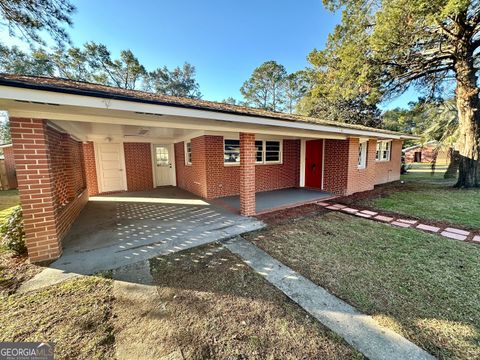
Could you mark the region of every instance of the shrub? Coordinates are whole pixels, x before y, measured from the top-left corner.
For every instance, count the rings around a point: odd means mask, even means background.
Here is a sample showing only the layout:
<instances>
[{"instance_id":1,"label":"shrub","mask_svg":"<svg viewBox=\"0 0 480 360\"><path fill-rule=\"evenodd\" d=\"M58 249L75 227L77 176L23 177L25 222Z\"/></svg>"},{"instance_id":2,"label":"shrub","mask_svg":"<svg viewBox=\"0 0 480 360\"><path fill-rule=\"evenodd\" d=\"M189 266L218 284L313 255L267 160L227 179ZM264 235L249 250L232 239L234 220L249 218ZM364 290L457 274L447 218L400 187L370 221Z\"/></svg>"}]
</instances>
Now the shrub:
<instances>
[{"instance_id":1,"label":"shrub","mask_svg":"<svg viewBox=\"0 0 480 360\"><path fill-rule=\"evenodd\" d=\"M24 238L25 236L23 221L22 211L20 206L16 206L6 220L0 227L0 232L2 236L2 245L9 249L14 251L19 254L25 253L27 249Z\"/></svg>"}]
</instances>

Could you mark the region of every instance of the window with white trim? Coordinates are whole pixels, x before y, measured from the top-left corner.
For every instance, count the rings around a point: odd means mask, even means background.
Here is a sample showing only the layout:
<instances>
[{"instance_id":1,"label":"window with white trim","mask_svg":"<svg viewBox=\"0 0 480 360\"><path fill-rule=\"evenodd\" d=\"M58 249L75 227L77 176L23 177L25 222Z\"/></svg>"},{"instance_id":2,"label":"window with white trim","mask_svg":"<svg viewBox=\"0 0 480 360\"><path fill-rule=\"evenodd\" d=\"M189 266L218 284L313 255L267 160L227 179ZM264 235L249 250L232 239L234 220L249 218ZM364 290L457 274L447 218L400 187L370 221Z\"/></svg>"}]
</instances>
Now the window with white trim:
<instances>
[{"instance_id":1,"label":"window with white trim","mask_svg":"<svg viewBox=\"0 0 480 360\"><path fill-rule=\"evenodd\" d=\"M276 140L255 140L255 160L257 164L277 164L282 163L282 141ZM231 165L240 163L240 141L236 139L224 139L224 164Z\"/></svg>"},{"instance_id":2,"label":"window with white trim","mask_svg":"<svg viewBox=\"0 0 480 360\"><path fill-rule=\"evenodd\" d=\"M189 142L185 142L185 164L187 165L191 165L192 163L192 152L191 141L187 141Z\"/></svg>"},{"instance_id":3,"label":"window with white trim","mask_svg":"<svg viewBox=\"0 0 480 360\"><path fill-rule=\"evenodd\" d=\"M391 140L385 140L381 141L377 141L376 156L376 160L379 161L390 161L391 157Z\"/></svg>"},{"instance_id":4,"label":"window with white trim","mask_svg":"<svg viewBox=\"0 0 480 360\"><path fill-rule=\"evenodd\" d=\"M358 166L358 169L364 169L366 168L367 156L367 151L368 143L367 141L359 142Z\"/></svg>"},{"instance_id":5,"label":"window with white trim","mask_svg":"<svg viewBox=\"0 0 480 360\"><path fill-rule=\"evenodd\" d=\"M282 161L282 142L277 140L265 140L264 143L264 148L265 148L263 160L264 163L281 163Z\"/></svg>"}]
</instances>

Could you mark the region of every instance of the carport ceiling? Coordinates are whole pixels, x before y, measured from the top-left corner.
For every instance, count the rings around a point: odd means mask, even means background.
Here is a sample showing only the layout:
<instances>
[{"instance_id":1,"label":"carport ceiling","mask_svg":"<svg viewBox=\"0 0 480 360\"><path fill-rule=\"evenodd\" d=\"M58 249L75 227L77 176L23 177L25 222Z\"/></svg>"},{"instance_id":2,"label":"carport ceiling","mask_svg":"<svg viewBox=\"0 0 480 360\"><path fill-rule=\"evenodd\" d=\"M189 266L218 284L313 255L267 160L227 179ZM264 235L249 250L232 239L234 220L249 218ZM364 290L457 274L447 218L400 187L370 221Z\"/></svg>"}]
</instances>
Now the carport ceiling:
<instances>
[{"instance_id":1,"label":"carport ceiling","mask_svg":"<svg viewBox=\"0 0 480 360\"><path fill-rule=\"evenodd\" d=\"M89 122L63 121L53 120L51 122L78 138L82 140L96 140L108 137L118 139L122 139L125 141L137 141L143 138L145 141L150 139L161 140L169 140L185 138L198 132L194 130L169 128L167 127L154 127L130 125L97 123Z\"/></svg>"}]
</instances>

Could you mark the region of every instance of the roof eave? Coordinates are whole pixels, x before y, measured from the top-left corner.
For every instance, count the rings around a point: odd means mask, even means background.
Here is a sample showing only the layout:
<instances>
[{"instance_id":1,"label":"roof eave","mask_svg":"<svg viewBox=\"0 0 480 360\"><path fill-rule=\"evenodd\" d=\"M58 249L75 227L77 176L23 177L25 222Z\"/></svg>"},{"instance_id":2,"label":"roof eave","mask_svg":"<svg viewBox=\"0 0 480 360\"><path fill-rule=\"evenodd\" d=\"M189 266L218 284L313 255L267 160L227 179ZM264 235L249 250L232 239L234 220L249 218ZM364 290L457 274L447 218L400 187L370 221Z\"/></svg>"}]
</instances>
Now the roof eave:
<instances>
[{"instance_id":1,"label":"roof eave","mask_svg":"<svg viewBox=\"0 0 480 360\"><path fill-rule=\"evenodd\" d=\"M416 136L393 132L379 131L373 128L369 129L359 129L351 127L345 127L327 124L292 120L279 117L278 118L248 113L242 113L238 111L231 111L223 109L208 108L189 104L183 104L158 101L137 98L125 95L85 89L57 87L49 84L33 84L11 79L0 78L0 85L16 88L65 94L123 101L135 103L165 106L168 107L188 109L208 112L212 112L267 120L273 120L289 124L304 124L305 129L312 127L321 127L324 132L327 128L333 133L354 136L364 136L377 137L385 139L389 138L400 139L410 139L415 140L420 138ZM259 124L254 122L252 120L252 124Z\"/></svg>"}]
</instances>

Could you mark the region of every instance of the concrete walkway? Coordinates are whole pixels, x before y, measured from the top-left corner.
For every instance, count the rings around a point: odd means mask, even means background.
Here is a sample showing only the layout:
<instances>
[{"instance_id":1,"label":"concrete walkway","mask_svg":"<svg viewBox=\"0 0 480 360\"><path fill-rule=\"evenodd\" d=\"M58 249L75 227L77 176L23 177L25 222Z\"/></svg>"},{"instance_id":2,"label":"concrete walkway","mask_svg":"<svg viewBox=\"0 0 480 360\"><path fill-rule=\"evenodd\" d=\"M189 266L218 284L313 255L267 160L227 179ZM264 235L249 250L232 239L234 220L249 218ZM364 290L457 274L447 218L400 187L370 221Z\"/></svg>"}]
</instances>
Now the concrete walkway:
<instances>
[{"instance_id":1,"label":"concrete walkway","mask_svg":"<svg viewBox=\"0 0 480 360\"><path fill-rule=\"evenodd\" d=\"M468 230L450 227L439 227L425 224L418 220L409 219L405 219L400 215L391 215L383 214L379 211L365 210L360 210L343 204L337 203L332 204L327 202L318 202L317 205L324 207L331 211L340 211L351 215L385 223L404 228L414 228L418 230L430 233L435 233L450 239L469 242L476 244L480 244L480 231L477 233Z\"/></svg>"},{"instance_id":2,"label":"concrete walkway","mask_svg":"<svg viewBox=\"0 0 480 360\"><path fill-rule=\"evenodd\" d=\"M354 308L313 283L293 270L276 260L256 246L240 237L225 242L225 246L233 253L239 256L253 269L281 291L324 325L342 337L351 345L371 360L380 359L412 360L429 359L435 359L433 356L398 334L386 328L382 327L369 316L359 312Z\"/></svg>"}]
</instances>

